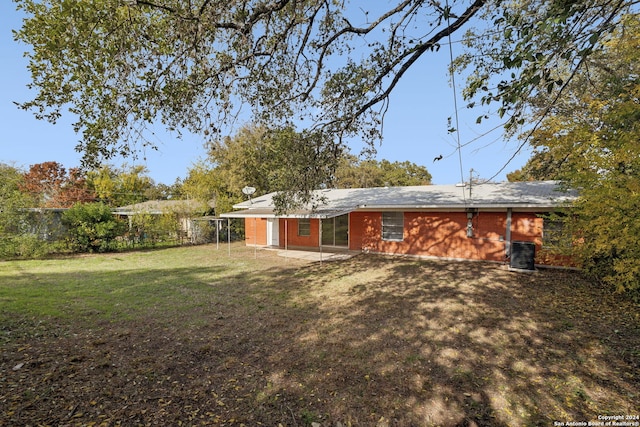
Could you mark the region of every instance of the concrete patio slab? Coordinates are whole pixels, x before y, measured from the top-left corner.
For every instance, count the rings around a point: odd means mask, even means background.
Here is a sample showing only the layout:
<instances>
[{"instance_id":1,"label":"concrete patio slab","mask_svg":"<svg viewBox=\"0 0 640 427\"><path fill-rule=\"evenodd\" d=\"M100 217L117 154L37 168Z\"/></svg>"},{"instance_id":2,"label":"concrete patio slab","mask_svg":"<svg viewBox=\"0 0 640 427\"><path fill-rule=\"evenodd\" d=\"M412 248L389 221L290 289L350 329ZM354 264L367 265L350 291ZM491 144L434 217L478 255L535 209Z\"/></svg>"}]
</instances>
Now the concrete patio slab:
<instances>
[{"instance_id":1,"label":"concrete patio slab","mask_svg":"<svg viewBox=\"0 0 640 427\"><path fill-rule=\"evenodd\" d=\"M344 251L333 252L327 251L320 252L318 251L290 250L278 250L277 255L282 257L289 258L301 259L313 262L344 260L353 257L356 253Z\"/></svg>"}]
</instances>

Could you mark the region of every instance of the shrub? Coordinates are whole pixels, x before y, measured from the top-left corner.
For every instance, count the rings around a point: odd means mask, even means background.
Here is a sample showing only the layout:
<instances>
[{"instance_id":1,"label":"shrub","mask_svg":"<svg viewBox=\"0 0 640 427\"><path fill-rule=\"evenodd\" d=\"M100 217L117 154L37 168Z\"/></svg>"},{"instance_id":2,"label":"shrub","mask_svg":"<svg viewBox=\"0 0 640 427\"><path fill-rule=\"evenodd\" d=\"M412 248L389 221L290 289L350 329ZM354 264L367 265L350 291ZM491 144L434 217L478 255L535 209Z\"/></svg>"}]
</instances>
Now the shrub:
<instances>
[{"instance_id":1,"label":"shrub","mask_svg":"<svg viewBox=\"0 0 640 427\"><path fill-rule=\"evenodd\" d=\"M125 227L125 223L114 216L108 206L102 203L89 203L85 204L81 203L75 205L64 213L62 218L63 222L68 228L68 239L72 250L79 252L104 252L114 249L115 238L123 234Z\"/></svg>"}]
</instances>

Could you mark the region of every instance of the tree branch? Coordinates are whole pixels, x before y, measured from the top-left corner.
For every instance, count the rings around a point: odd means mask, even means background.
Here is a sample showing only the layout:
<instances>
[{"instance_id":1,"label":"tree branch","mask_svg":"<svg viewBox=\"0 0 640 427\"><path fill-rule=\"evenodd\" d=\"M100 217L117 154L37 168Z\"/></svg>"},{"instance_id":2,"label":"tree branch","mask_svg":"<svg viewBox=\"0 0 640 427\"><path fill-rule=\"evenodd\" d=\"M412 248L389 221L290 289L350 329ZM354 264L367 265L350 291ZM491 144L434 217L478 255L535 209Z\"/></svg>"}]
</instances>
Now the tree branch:
<instances>
[{"instance_id":1,"label":"tree branch","mask_svg":"<svg viewBox=\"0 0 640 427\"><path fill-rule=\"evenodd\" d=\"M475 0L459 18L446 28L440 31L426 42L419 45L414 48L410 57L400 68L393 78L387 89L360 107L349 121L351 122L375 105L388 97L407 70L427 51L431 49L435 49L439 41L453 33L460 28L480 10L487 0ZM379 82L392 71L396 64L386 68L384 73L380 73L375 82Z\"/></svg>"}]
</instances>

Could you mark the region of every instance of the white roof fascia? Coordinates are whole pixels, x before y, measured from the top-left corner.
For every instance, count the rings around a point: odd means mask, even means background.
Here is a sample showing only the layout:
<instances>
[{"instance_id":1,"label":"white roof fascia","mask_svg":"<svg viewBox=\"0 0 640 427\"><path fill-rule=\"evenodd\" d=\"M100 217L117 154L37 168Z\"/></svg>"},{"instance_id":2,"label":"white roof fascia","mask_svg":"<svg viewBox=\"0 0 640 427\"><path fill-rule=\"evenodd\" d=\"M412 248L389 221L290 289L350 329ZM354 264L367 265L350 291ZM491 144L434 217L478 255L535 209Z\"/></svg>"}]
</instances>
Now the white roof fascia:
<instances>
[{"instance_id":1,"label":"white roof fascia","mask_svg":"<svg viewBox=\"0 0 640 427\"><path fill-rule=\"evenodd\" d=\"M453 204L451 205L368 205L358 206L357 211L380 211L382 210L389 211L393 210L398 211L423 211L427 210L432 211L464 211L467 209L478 209L502 211L508 209L542 210L557 209L566 205L558 204L549 204L547 205L537 204Z\"/></svg>"}]
</instances>

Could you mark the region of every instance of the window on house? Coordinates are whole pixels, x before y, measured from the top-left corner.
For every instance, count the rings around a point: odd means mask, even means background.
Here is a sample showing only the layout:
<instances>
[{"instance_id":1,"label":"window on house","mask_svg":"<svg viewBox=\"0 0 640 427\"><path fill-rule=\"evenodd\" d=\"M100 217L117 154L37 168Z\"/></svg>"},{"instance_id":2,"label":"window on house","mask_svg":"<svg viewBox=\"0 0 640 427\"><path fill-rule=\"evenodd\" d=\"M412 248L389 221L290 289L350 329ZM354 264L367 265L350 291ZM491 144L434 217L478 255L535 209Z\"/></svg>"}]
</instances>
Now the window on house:
<instances>
[{"instance_id":1,"label":"window on house","mask_svg":"<svg viewBox=\"0 0 640 427\"><path fill-rule=\"evenodd\" d=\"M547 217L543 218L543 229L542 234L543 246L548 247L562 248L570 246L570 240L566 232L564 219L556 216L551 218Z\"/></svg>"},{"instance_id":2,"label":"window on house","mask_svg":"<svg viewBox=\"0 0 640 427\"><path fill-rule=\"evenodd\" d=\"M404 212L384 212L382 215L382 240L393 241L403 241L404 221Z\"/></svg>"},{"instance_id":3,"label":"window on house","mask_svg":"<svg viewBox=\"0 0 640 427\"><path fill-rule=\"evenodd\" d=\"M310 236L311 227L309 218L302 218L298 219L298 236Z\"/></svg>"},{"instance_id":4,"label":"window on house","mask_svg":"<svg viewBox=\"0 0 640 427\"><path fill-rule=\"evenodd\" d=\"M348 235L349 217L347 213L333 218L329 218L321 220L322 226L322 245L337 246L348 246Z\"/></svg>"}]
</instances>

